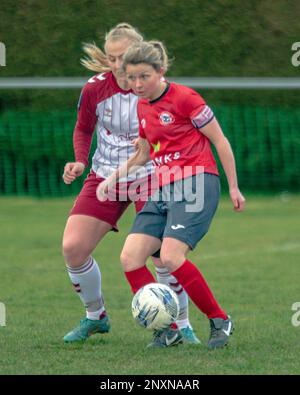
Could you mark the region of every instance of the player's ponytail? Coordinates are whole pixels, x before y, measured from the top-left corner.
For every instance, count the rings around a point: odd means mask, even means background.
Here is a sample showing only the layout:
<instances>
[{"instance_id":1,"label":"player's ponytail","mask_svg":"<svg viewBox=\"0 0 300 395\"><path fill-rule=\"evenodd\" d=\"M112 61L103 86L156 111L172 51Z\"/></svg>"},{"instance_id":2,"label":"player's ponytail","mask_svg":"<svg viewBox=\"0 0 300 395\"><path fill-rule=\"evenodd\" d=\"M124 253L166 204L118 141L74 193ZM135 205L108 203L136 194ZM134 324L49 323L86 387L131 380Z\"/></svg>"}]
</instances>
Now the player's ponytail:
<instances>
[{"instance_id":1,"label":"player's ponytail","mask_svg":"<svg viewBox=\"0 0 300 395\"><path fill-rule=\"evenodd\" d=\"M162 67L165 74L168 69L170 63L168 57L166 49L162 42L158 41L151 41L147 42L143 41L143 42L135 44L128 48L123 58L123 68L125 72L127 64L137 64L144 63L152 66L156 71L160 71Z\"/></svg>"},{"instance_id":2,"label":"player's ponytail","mask_svg":"<svg viewBox=\"0 0 300 395\"><path fill-rule=\"evenodd\" d=\"M105 72L110 71L110 68L108 67L107 58L106 56L101 49L97 47L95 43L85 43L83 46L83 50L87 56L88 57L82 58L80 59L80 63L85 67L90 70L97 72Z\"/></svg>"},{"instance_id":3,"label":"player's ponytail","mask_svg":"<svg viewBox=\"0 0 300 395\"><path fill-rule=\"evenodd\" d=\"M105 53L94 43L84 43L83 50L87 56L87 57L80 59L81 64L88 69L93 71L100 72L105 72L110 71ZM120 23L110 30L105 36L105 42L112 41L117 41L123 39L127 39L133 43L141 42L143 40L143 36L138 32L136 28L127 23Z\"/></svg>"},{"instance_id":4,"label":"player's ponytail","mask_svg":"<svg viewBox=\"0 0 300 395\"><path fill-rule=\"evenodd\" d=\"M169 61L166 49L163 43L159 41L156 41L152 40L148 42L150 43L148 44L152 44L154 48L155 48L159 51L161 60L161 67L164 69L165 73L168 69L170 65L170 61Z\"/></svg>"}]
</instances>

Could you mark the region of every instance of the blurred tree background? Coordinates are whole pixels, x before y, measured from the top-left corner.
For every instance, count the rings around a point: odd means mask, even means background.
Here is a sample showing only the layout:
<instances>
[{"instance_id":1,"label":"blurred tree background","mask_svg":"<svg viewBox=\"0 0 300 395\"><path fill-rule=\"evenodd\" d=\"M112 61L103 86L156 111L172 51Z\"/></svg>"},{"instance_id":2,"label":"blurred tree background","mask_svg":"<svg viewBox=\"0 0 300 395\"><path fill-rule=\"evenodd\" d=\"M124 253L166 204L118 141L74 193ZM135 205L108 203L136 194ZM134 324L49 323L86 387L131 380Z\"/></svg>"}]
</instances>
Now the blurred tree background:
<instances>
[{"instance_id":1,"label":"blurred tree background","mask_svg":"<svg viewBox=\"0 0 300 395\"><path fill-rule=\"evenodd\" d=\"M168 73L168 77L299 77L300 68L292 65L292 43L300 41L300 1L278 0L166 0L2 0L0 8L0 41L6 45L6 67L0 67L0 77L90 77L94 74L80 65L83 43L92 42L103 48L105 33L120 22L127 22L138 28L146 39L159 39L166 44L170 56L174 61ZM62 183L61 176L65 162L73 160L72 135L75 122L77 105L80 89L17 89L13 90L0 90L0 194L27 194L45 196L58 196L79 192L82 180L75 181L70 188ZM259 89L239 90L203 89L199 88L200 92L213 109L231 143L236 156L240 185L243 189L264 191L285 190L300 190L300 111L299 90L273 90ZM95 139L91 152L95 152ZM226 183L224 175L221 182Z\"/></svg>"},{"instance_id":2,"label":"blurred tree background","mask_svg":"<svg viewBox=\"0 0 300 395\"><path fill-rule=\"evenodd\" d=\"M2 0L0 10L0 41L5 43L7 52L7 67L0 67L0 77L23 76L90 76L91 72L83 68L79 63L82 56L82 43L95 41L98 46L103 47L104 35L116 24L123 21L129 22L140 30L147 39L160 39L166 44L170 57L175 60L169 71L170 76L299 76L299 69L291 65L291 44L300 40L300 2L289 0L251 0L246 2L239 0L67 0L30 0L24 1ZM74 106L78 97L78 92L73 90L63 91L24 91L15 92L9 91L1 92L0 107L28 107L34 109L55 109L61 106ZM230 93L208 91L209 98L220 103L224 100L234 102L240 99L241 93L236 91ZM247 92L247 101L252 98L261 101L268 101L272 95L268 92L264 95ZM298 97L292 92L284 101L291 103Z\"/></svg>"}]
</instances>

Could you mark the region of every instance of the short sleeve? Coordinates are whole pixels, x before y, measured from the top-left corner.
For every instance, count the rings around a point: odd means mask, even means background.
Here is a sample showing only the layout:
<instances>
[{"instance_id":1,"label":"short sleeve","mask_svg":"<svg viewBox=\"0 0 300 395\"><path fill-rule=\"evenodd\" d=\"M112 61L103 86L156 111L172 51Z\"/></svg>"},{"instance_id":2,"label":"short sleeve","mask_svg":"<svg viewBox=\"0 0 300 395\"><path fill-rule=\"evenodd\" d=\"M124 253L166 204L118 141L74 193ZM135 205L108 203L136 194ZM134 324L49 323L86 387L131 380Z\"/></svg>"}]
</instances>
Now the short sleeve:
<instances>
[{"instance_id":1,"label":"short sleeve","mask_svg":"<svg viewBox=\"0 0 300 395\"><path fill-rule=\"evenodd\" d=\"M181 96L180 106L181 114L189 118L194 126L199 129L203 127L211 121L214 117L214 113L206 103L202 96L193 90L189 89L184 92L185 94Z\"/></svg>"}]
</instances>

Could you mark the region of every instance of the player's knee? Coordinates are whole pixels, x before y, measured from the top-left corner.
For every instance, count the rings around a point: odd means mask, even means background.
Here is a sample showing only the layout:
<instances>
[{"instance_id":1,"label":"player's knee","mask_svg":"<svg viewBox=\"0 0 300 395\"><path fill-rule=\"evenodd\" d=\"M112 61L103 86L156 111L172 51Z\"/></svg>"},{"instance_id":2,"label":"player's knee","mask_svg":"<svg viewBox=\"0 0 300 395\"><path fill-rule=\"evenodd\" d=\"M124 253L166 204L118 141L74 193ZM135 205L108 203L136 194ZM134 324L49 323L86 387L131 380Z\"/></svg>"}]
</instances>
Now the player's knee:
<instances>
[{"instance_id":1,"label":"player's knee","mask_svg":"<svg viewBox=\"0 0 300 395\"><path fill-rule=\"evenodd\" d=\"M74 239L64 239L63 241L62 248L62 252L65 259L67 265L71 267L76 267L82 265L86 259L89 255L89 251L84 251L83 247L82 249L82 244Z\"/></svg>"},{"instance_id":2,"label":"player's knee","mask_svg":"<svg viewBox=\"0 0 300 395\"><path fill-rule=\"evenodd\" d=\"M62 252L64 257L66 258L72 255L74 255L76 247L74 242L70 239L64 239L62 245Z\"/></svg>"},{"instance_id":3,"label":"player's knee","mask_svg":"<svg viewBox=\"0 0 300 395\"><path fill-rule=\"evenodd\" d=\"M161 262L163 266L167 268L170 272L174 271L179 268L184 261L185 259L185 257L180 255L173 251L165 251L161 250L160 257Z\"/></svg>"},{"instance_id":4,"label":"player's knee","mask_svg":"<svg viewBox=\"0 0 300 395\"><path fill-rule=\"evenodd\" d=\"M120 260L124 271L130 271L134 269L136 260L133 253L128 250L124 249L123 249L120 256Z\"/></svg>"},{"instance_id":5,"label":"player's knee","mask_svg":"<svg viewBox=\"0 0 300 395\"><path fill-rule=\"evenodd\" d=\"M146 262L145 259L134 251L125 248L121 253L120 259L124 272L131 272L129 271L135 270L145 265Z\"/></svg>"}]
</instances>

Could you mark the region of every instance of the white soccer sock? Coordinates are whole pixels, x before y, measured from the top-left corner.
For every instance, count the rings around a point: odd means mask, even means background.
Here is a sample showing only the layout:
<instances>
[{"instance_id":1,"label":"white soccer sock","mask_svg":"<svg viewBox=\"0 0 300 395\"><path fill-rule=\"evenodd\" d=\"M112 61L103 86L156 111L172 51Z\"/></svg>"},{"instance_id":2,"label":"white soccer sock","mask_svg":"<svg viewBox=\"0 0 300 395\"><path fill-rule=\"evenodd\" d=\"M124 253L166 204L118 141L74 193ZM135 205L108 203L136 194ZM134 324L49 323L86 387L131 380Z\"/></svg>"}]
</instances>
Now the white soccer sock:
<instances>
[{"instance_id":1,"label":"white soccer sock","mask_svg":"<svg viewBox=\"0 0 300 395\"><path fill-rule=\"evenodd\" d=\"M101 275L99 267L96 261L90 256L82 266L76 268L72 268L67 266L68 273L72 283L75 290L78 294L84 305L86 309L87 318L94 320L99 319L100 315L105 311L101 289Z\"/></svg>"},{"instance_id":2,"label":"white soccer sock","mask_svg":"<svg viewBox=\"0 0 300 395\"><path fill-rule=\"evenodd\" d=\"M192 330L192 327L190 323L188 318L184 319L180 320L181 319L176 320L176 323L179 329L186 328L186 327L190 327Z\"/></svg>"},{"instance_id":3,"label":"white soccer sock","mask_svg":"<svg viewBox=\"0 0 300 395\"><path fill-rule=\"evenodd\" d=\"M99 320L100 317L103 312L105 311L105 307L104 306L98 310L94 311L90 311L86 310L86 317L91 320Z\"/></svg>"},{"instance_id":4,"label":"white soccer sock","mask_svg":"<svg viewBox=\"0 0 300 395\"><path fill-rule=\"evenodd\" d=\"M176 278L172 275L170 273L167 268L163 267L155 267L156 273L157 281L168 286L177 294L179 302L179 308L180 306L178 321L177 319L176 323L179 329L181 329L188 326L192 328L192 327L189 321L188 312L188 307L189 301L188 296L184 289L178 282Z\"/></svg>"}]
</instances>

